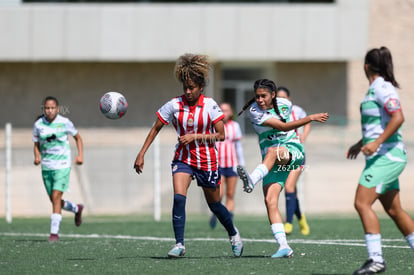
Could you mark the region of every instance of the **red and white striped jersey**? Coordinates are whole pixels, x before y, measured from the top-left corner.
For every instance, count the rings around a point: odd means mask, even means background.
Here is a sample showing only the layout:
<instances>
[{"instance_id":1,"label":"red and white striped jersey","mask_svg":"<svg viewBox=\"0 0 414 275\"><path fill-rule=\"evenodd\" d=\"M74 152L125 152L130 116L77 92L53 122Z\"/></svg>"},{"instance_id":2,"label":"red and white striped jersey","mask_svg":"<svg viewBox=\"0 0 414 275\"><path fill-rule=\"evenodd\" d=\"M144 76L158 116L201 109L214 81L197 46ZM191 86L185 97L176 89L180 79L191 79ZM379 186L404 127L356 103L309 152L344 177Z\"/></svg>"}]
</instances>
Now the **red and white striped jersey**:
<instances>
[{"instance_id":1,"label":"red and white striped jersey","mask_svg":"<svg viewBox=\"0 0 414 275\"><path fill-rule=\"evenodd\" d=\"M189 133L206 134L214 133L213 125L224 118L222 111L216 102L211 98L201 94L197 104L193 106L189 106L187 101L184 95L173 98L161 107L157 112L158 118L166 125L172 123L179 137ZM218 169L218 154L214 140L207 140L203 141L195 141L187 145L177 143L175 151L174 160L181 161L203 171L214 171Z\"/></svg>"},{"instance_id":2,"label":"red and white striped jersey","mask_svg":"<svg viewBox=\"0 0 414 275\"><path fill-rule=\"evenodd\" d=\"M217 143L218 150L219 154L219 163L221 167L226 168L231 168L236 166L239 164L237 150L236 146L236 142L240 141L242 137L242 133L239 124L233 120L229 120L225 125L225 140Z\"/></svg>"},{"instance_id":3,"label":"red and white striped jersey","mask_svg":"<svg viewBox=\"0 0 414 275\"><path fill-rule=\"evenodd\" d=\"M307 115L307 114L303 108L297 105L293 105L292 108L292 117L293 121L295 121L306 117ZM303 125L302 127L296 128L295 131L298 136L303 133Z\"/></svg>"}]
</instances>

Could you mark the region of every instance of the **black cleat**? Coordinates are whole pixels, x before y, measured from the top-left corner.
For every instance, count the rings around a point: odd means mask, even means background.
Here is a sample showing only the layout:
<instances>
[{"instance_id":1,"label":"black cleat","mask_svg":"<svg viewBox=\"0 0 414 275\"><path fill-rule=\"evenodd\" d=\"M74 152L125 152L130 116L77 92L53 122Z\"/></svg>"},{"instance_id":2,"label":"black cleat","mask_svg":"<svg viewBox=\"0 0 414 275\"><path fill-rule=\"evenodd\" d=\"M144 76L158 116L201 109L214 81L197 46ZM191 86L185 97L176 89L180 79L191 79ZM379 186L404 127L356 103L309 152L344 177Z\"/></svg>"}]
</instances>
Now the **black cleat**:
<instances>
[{"instance_id":1,"label":"black cleat","mask_svg":"<svg viewBox=\"0 0 414 275\"><path fill-rule=\"evenodd\" d=\"M380 273L386 271L386 266L385 262L381 263L382 262L376 262L371 259L368 259L361 268L357 270L352 274L357 275L364 275Z\"/></svg>"}]
</instances>

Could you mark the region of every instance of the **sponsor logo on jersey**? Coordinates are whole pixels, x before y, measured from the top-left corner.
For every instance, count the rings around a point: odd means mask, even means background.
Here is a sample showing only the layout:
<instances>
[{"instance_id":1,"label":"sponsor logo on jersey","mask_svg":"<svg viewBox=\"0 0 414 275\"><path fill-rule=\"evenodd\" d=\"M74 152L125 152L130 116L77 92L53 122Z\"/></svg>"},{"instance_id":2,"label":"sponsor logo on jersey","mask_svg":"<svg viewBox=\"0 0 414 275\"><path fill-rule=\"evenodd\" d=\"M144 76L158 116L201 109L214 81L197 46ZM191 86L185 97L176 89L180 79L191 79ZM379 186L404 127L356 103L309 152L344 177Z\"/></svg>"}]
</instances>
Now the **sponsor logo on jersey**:
<instances>
[{"instance_id":1,"label":"sponsor logo on jersey","mask_svg":"<svg viewBox=\"0 0 414 275\"><path fill-rule=\"evenodd\" d=\"M191 127L194 126L194 122L193 118L189 118L187 122L187 125Z\"/></svg>"},{"instance_id":2,"label":"sponsor logo on jersey","mask_svg":"<svg viewBox=\"0 0 414 275\"><path fill-rule=\"evenodd\" d=\"M269 134L267 137L268 140L276 140L287 136L287 133L286 132L283 132L276 134L277 133Z\"/></svg>"}]
</instances>

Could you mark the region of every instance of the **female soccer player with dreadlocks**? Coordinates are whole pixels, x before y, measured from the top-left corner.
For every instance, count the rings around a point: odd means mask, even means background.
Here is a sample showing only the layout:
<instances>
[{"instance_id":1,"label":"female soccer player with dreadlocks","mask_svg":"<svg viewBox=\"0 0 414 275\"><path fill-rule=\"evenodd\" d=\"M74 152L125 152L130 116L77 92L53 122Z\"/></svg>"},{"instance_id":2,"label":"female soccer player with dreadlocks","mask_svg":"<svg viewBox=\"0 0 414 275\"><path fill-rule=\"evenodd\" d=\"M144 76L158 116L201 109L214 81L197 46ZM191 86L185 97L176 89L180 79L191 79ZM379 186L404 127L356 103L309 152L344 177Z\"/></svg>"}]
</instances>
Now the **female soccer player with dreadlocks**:
<instances>
[{"instance_id":1,"label":"female soccer player with dreadlocks","mask_svg":"<svg viewBox=\"0 0 414 275\"><path fill-rule=\"evenodd\" d=\"M206 55L185 54L177 60L175 70L176 77L183 85L183 94L172 99L163 105L157 112L157 118L136 158L134 168L138 174L142 173L144 164L144 156L149 147L163 126L172 123L178 135L178 142L171 166L172 170L174 195L173 202L172 219L176 242L174 246L168 253L168 257L178 258L184 256L185 250L184 242L185 210L187 191L193 178L197 180L198 185L202 187L208 206L227 231L231 242L233 254L237 257L242 256L243 244L238 231L234 225L230 214L226 207L220 202L220 177L218 161L218 153L215 145L215 141L224 141L225 133L223 120L224 116L221 109L213 99L202 95L207 82L210 64Z\"/></svg>"},{"instance_id":2,"label":"female soccer player with dreadlocks","mask_svg":"<svg viewBox=\"0 0 414 275\"><path fill-rule=\"evenodd\" d=\"M272 258L283 258L293 256L293 251L289 246L287 242L281 215L278 206L279 195L285 183L290 171L296 169L301 166L304 156L304 150L294 129L302 126L313 121L316 121L324 123L329 117L327 113L312 114L296 121L291 121L291 109L292 105L290 101L284 98L276 98L277 86L272 80L264 79L259 79L254 84L255 97L248 102L243 108L239 115L249 107L249 118L259 138L259 143L263 160L261 164L257 166L250 175L243 166L238 166L238 173L243 183L244 191L249 193L253 191L254 185L263 179L263 190L265 198L265 203L272 232L279 247L278 251L272 255Z\"/></svg>"}]
</instances>

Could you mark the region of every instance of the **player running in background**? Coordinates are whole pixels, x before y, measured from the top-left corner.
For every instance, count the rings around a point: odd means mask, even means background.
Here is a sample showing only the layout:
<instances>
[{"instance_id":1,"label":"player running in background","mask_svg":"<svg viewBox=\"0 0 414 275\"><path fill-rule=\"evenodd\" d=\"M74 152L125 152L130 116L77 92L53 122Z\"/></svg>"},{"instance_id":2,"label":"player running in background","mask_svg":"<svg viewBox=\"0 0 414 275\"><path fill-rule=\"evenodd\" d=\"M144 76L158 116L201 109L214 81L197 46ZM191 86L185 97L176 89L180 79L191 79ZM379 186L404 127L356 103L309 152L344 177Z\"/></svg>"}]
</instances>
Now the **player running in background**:
<instances>
[{"instance_id":1,"label":"player running in background","mask_svg":"<svg viewBox=\"0 0 414 275\"><path fill-rule=\"evenodd\" d=\"M43 181L52 204L52 209L50 235L48 241L53 242L60 240L58 234L62 218L61 209L75 213L75 225L80 226L82 222L82 212L84 208L82 204L75 204L67 200L62 199L63 193L69 188L69 180L71 168L71 152L68 138L68 134L72 135L75 139L78 152L75 162L79 165L83 163L83 146L81 137L71 121L67 118L59 115L59 105L58 101L55 97L49 96L43 100L43 114L35 121L33 131L34 153L34 164L37 165L41 164Z\"/></svg>"},{"instance_id":2,"label":"player running in background","mask_svg":"<svg viewBox=\"0 0 414 275\"><path fill-rule=\"evenodd\" d=\"M176 77L183 85L183 94L172 99L163 105L157 112L157 118L135 160L134 168L138 174L142 173L144 165L144 155L163 126L172 123L177 132L178 141L171 166L172 170L174 195L173 201L172 220L175 235L176 243L168 253L168 257L181 257L185 255L184 231L186 216L185 210L187 191L191 182L195 177L198 185L202 187L209 208L217 217L228 233L234 256L242 256L243 244L238 231L234 225L230 213L220 201L220 175L218 161L218 153L214 142L224 140L225 133L223 120L224 116L218 104L211 98L204 96L203 91L207 83L209 70L211 66L206 55L185 54L177 60L175 70Z\"/></svg>"},{"instance_id":3,"label":"player running in background","mask_svg":"<svg viewBox=\"0 0 414 275\"><path fill-rule=\"evenodd\" d=\"M305 157L303 164L298 168L291 171L290 172L285 184L286 212L286 221L284 227L286 234L292 233L293 229L293 216L296 215L302 235L309 235L310 231L305 215L301 212L300 207L299 200L297 194L297 183L305 164ZM298 136L301 143L304 144L306 139L310 132L311 126L310 122L302 127L295 129L295 131ZM307 115L304 109L297 105L292 105L292 119L295 120L301 119L306 117ZM277 97L282 98L286 98L291 101L290 96L290 91L285 87L279 85L277 92Z\"/></svg>"},{"instance_id":4,"label":"player running in background","mask_svg":"<svg viewBox=\"0 0 414 275\"><path fill-rule=\"evenodd\" d=\"M250 106L248 115L253 126L258 136L263 162L255 168L250 175L243 166L238 166L238 173L243 182L244 191L249 193L253 191L254 185L263 179L263 189L268 217L275 240L279 245L279 249L272 256L272 258L283 258L293 256L293 251L288 244L278 204L279 196L291 170L295 170L302 165L304 157L304 149L294 129L302 126L313 121L324 122L328 119L328 113L313 114L301 119L294 121L290 121L291 117L291 102L284 98L276 98L277 87L273 81L266 79L259 79L254 84L255 97L248 102L243 108L239 115Z\"/></svg>"},{"instance_id":5,"label":"player running in background","mask_svg":"<svg viewBox=\"0 0 414 275\"><path fill-rule=\"evenodd\" d=\"M242 145L241 143L242 135L241 129L239 123L233 120L233 112L230 103L223 103L219 105L224 114L225 140L216 144L218 149L221 178L220 191L220 196L222 199L224 192L226 199L226 207L230 213L233 219L235 203L234 199L237 181L238 180L237 169L237 165L244 165L244 159ZM215 228L217 222L217 218L213 213L209 223L211 228Z\"/></svg>"},{"instance_id":6,"label":"player running in background","mask_svg":"<svg viewBox=\"0 0 414 275\"><path fill-rule=\"evenodd\" d=\"M414 221L402 208L400 200L399 185L399 177L407 164L407 157L400 130L405 118L401 108L399 96L396 90L399 86L394 76L391 52L385 47L371 49L366 54L364 64L364 71L369 83L369 88L360 106L361 114L362 139L348 149L347 159L355 159L360 152L364 153L366 165L360 178L355 197L354 205L361 219L365 234L366 245L369 259L353 274L372 274L386 271L386 265L382 253L380 226L378 218L372 207L375 201L379 200L387 213L395 223L412 249L414 251Z\"/></svg>"}]
</instances>

